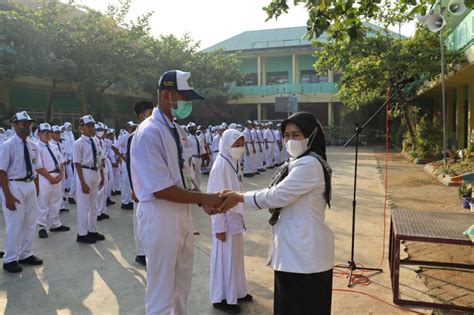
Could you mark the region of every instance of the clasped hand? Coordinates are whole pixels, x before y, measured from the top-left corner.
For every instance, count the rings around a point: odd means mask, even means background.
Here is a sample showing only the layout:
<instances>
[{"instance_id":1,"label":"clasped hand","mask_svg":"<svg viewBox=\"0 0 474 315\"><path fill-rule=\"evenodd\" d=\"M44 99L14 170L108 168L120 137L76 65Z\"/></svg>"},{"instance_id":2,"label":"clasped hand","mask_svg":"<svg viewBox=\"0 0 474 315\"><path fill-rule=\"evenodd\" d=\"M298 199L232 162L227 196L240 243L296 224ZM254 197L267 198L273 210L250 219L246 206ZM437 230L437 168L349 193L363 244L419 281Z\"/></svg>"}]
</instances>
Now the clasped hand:
<instances>
[{"instance_id":1,"label":"clasped hand","mask_svg":"<svg viewBox=\"0 0 474 315\"><path fill-rule=\"evenodd\" d=\"M228 210L236 206L239 202L243 202L243 194L241 193L229 190L223 190L222 192L216 193L206 194L205 201L203 205L203 209L208 215L212 215L221 213L225 213Z\"/></svg>"}]
</instances>

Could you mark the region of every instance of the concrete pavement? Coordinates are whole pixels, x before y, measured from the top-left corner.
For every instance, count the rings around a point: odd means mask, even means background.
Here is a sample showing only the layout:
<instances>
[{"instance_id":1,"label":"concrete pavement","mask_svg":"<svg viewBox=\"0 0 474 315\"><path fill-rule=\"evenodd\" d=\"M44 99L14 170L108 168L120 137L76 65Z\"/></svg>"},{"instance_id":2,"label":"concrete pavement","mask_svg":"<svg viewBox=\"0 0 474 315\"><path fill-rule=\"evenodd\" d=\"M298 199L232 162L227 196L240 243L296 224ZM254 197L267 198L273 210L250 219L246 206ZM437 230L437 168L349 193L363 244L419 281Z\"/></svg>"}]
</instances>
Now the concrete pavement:
<instances>
[{"instance_id":1,"label":"concrete pavement","mask_svg":"<svg viewBox=\"0 0 474 315\"><path fill-rule=\"evenodd\" d=\"M71 213L60 214L64 224L72 227L72 231L64 233L51 233L48 239L34 239L34 254L45 260L44 265L36 268L26 267L21 274L0 273L0 312L7 314L144 314L145 269L134 262L134 248L131 211L122 210L116 205L108 210L112 219L99 222L99 232L105 234L107 240L90 246L76 243L76 208L70 205ZM358 194L355 261L367 267L377 267L381 261L383 239L383 189L373 151L364 147L359 156ZM269 215L266 210L247 213L245 217L248 231L244 234L245 260L249 292L254 296L254 303L242 305L243 314L271 314L273 295L273 271L265 265L271 233L268 221ZM353 148L330 147L328 160L333 168L333 194L332 209L327 211L327 222L336 234L335 264L345 264L350 257L353 169ZM387 218L386 247L382 273L369 274L371 283L367 286L356 286L348 292L335 291L333 295L333 314L400 314L406 312L354 291L372 295L391 304L391 290L387 258L388 242L388 222ZM193 281L189 303L189 314L224 314L212 308L208 297L209 279L210 219L196 206L194 213L194 230L200 234L195 236ZM413 272L405 268L402 272L403 281L402 292L411 298L430 299L423 295L425 288ZM245 180L244 190L260 189L268 184L273 172L268 171L261 175ZM333 288L347 290L347 278L335 278ZM0 245L5 241L3 228L0 234ZM0 220L0 226L4 226L3 216ZM204 181L202 188L207 187Z\"/></svg>"}]
</instances>

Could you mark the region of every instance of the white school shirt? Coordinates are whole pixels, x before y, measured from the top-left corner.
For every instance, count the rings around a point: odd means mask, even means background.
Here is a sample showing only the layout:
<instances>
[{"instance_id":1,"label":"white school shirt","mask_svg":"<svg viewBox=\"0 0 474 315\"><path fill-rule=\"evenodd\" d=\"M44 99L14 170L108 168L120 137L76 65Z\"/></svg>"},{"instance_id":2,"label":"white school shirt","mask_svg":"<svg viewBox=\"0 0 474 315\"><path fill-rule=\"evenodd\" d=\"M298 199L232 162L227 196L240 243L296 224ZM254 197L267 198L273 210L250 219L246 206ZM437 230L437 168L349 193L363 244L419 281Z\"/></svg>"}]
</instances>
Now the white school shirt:
<instances>
[{"instance_id":1,"label":"white school shirt","mask_svg":"<svg viewBox=\"0 0 474 315\"><path fill-rule=\"evenodd\" d=\"M275 136L272 131L273 130L267 129L264 132L264 139L268 141L266 142L273 143L274 143L276 139L275 140Z\"/></svg>"},{"instance_id":2,"label":"white school shirt","mask_svg":"<svg viewBox=\"0 0 474 315\"><path fill-rule=\"evenodd\" d=\"M154 198L153 193L161 191L172 186L176 186L185 189L181 173L177 145L172 133L171 128L176 128L180 138L180 142L184 150L189 146L186 134L180 126L172 122L157 108L155 108L152 115L143 121L138 127L132 140L131 149L131 174L134 191L140 202L153 201L157 200L160 205L180 209L188 209L188 205L170 202ZM189 157L183 156L184 160Z\"/></svg>"},{"instance_id":3,"label":"white school shirt","mask_svg":"<svg viewBox=\"0 0 474 315\"><path fill-rule=\"evenodd\" d=\"M24 146L23 141L16 133L14 136L3 143L0 147L0 170L7 172L8 179L22 179L26 177L27 173L26 165L24 155ZM43 166L39 154L37 146L28 137L26 141L32 166L32 178L37 176L36 170L43 168Z\"/></svg>"},{"instance_id":4,"label":"white school shirt","mask_svg":"<svg viewBox=\"0 0 474 315\"><path fill-rule=\"evenodd\" d=\"M130 135L128 132L124 132L124 133L120 135L113 145L113 146L117 148L121 154L125 155L127 150L127 145Z\"/></svg>"},{"instance_id":5,"label":"white school shirt","mask_svg":"<svg viewBox=\"0 0 474 315\"><path fill-rule=\"evenodd\" d=\"M73 143L73 163L78 163L84 166L90 167L94 167L94 162L92 146L90 141L91 137L83 135ZM97 163L96 167L99 168L101 163L99 156L100 145L98 141L93 136L92 139L96 145L97 155Z\"/></svg>"},{"instance_id":6,"label":"white school shirt","mask_svg":"<svg viewBox=\"0 0 474 315\"><path fill-rule=\"evenodd\" d=\"M219 146L221 137L218 133L216 136L214 136L211 148L213 154L214 153L218 153L219 149Z\"/></svg>"},{"instance_id":7,"label":"white school shirt","mask_svg":"<svg viewBox=\"0 0 474 315\"><path fill-rule=\"evenodd\" d=\"M195 159L198 155L202 155L206 153L203 142L203 139L199 136L193 135L189 135L188 138L189 144L192 151L192 154L191 154ZM198 142L199 144L199 152L198 149Z\"/></svg>"},{"instance_id":8,"label":"white school shirt","mask_svg":"<svg viewBox=\"0 0 474 315\"><path fill-rule=\"evenodd\" d=\"M42 162L43 166L47 172L53 171L57 169L56 168L53 158L48 150L47 146L43 141L39 141L38 147L39 151L39 155ZM60 171L61 164L63 164L64 160L62 155L59 151L58 147L51 141L49 143L49 148L50 148L58 163L58 169L56 170Z\"/></svg>"},{"instance_id":9,"label":"white school shirt","mask_svg":"<svg viewBox=\"0 0 474 315\"><path fill-rule=\"evenodd\" d=\"M332 231L324 221L325 217L326 202L324 197L325 183L322 165L317 159L311 156L305 156L290 162L289 173L287 177L274 187L245 193L244 198L246 206L255 208L275 208L282 207L279 220L273 227L273 240L271 245L268 264L275 270L279 271L308 274L326 271L333 268L334 258L334 236Z\"/></svg>"},{"instance_id":10,"label":"white school shirt","mask_svg":"<svg viewBox=\"0 0 474 315\"><path fill-rule=\"evenodd\" d=\"M61 155L62 159L63 159L63 163L67 162L66 161L65 152L63 144L60 142L55 141L57 140L52 139L49 143L57 148L57 149Z\"/></svg>"}]
</instances>

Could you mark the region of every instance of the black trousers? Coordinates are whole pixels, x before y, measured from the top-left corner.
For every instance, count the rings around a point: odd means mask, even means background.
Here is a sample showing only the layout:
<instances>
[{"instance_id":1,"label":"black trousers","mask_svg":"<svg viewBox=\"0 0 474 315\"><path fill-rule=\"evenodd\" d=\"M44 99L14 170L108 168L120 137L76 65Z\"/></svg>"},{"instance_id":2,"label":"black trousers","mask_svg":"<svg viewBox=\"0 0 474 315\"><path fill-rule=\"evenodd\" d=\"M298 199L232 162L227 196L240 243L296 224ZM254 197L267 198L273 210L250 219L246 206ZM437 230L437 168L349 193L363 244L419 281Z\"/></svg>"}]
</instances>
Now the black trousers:
<instances>
[{"instance_id":1,"label":"black trousers","mask_svg":"<svg viewBox=\"0 0 474 315\"><path fill-rule=\"evenodd\" d=\"M331 314L332 290L332 285L333 269L318 273L306 274L292 273L277 271L274 272L274 315L327 315Z\"/></svg>"}]
</instances>

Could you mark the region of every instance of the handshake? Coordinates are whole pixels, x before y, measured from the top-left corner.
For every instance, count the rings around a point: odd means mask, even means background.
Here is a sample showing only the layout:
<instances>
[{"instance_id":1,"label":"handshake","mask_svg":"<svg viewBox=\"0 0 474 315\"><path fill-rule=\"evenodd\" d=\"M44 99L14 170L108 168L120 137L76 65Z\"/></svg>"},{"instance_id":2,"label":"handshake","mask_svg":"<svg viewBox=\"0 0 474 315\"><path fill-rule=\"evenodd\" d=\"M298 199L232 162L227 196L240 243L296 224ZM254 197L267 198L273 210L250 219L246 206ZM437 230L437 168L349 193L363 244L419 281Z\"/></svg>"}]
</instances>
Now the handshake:
<instances>
[{"instance_id":1,"label":"handshake","mask_svg":"<svg viewBox=\"0 0 474 315\"><path fill-rule=\"evenodd\" d=\"M228 210L234 207L239 203L244 201L244 194L230 190L224 190L219 193L215 193L203 194L202 199L203 197L202 205L203 209L208 215L212 215L221 213L225 213Z\"/></svg>"}]
</instances>

